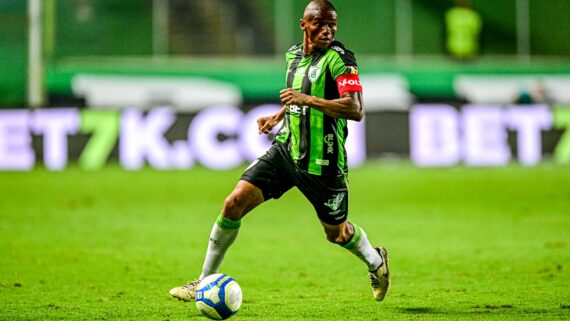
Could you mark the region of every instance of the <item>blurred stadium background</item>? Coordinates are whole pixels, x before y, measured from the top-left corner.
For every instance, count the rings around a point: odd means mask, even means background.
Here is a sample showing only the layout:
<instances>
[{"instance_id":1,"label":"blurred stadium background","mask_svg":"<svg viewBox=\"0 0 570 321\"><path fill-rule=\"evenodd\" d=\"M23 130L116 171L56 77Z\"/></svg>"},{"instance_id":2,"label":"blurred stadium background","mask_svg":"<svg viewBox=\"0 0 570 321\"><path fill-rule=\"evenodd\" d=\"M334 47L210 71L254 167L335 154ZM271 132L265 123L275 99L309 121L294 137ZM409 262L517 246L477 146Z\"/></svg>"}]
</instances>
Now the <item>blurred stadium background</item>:
<instances>
[{"instance_id":1,"label":"blurred stadium background","mask_svg":"<svg viewBox=\"0 0 570 321\"><path fill-rule=\"evenodd\" d=\"M11 151L5 143L1 149L0 167L7 169L28 169L41 160L54 170L65 167L68 160L83 159L80 166L98 168L108 159L126 159L116 141L129 141L123 135L129 109L146 110L164 107L155 118L131 111L135 129L132 136L143 133L154 137L155 146L141 146L132 158L142 158L156 168L190 168L196 161L210 167L232 167L263 149L268 142L253 138L237 145L260 146L251 152L222 142L236 139L236 122L254 108L253 117L259 115L258 105L278 104L278 92L283 86L283 52L302 38L297 22L306 0L168 0L68 0L3 0L0 4L0 111L73 108L75 115L42 113L5 114L1 132L9 141L22 136L19 152ZM409 158L421 166L448 166L462 163L487 166L502 166L514 159L531 166L551 156L561 163L570 162L570 148L562 136L569 121L570 85L570 2L566 0L484 0L470 1L482 21L478 53L468 59L453 58L446 50L445 12L456 4L454 0L362 0L356 5L349 1L336 1L340 16L338 38L357 54L365 89L367 124L352 132L363 134L351 157L354 165L379 156ZM189 125L196 114L213 106L235 107L234 116L210 126L212 148L193 146L187 152L180 144L171 151L140 151L175 142L179 139L191 141ZM81 156L96 126L116 139L108 138L105 147ZM225 151L233 161L226 164L209 164L204 153ZM8 136L7 123L22 124L20 136ZM32 117L62 124L32 126ZM159 130L144 127L154 119L162 124ZM219 113L228 114L223 108L213 110L212 117ZM510 108L519 103L531 108ZM485 108L462 108L466 104ZM106 118L108 127L102 126L101 118ZM42 141L40 136L56 137ZM178 160L155 160L164 157Z\"/></svg>"},{"instance_id":2,"label":"blurred stadium background","mask_svg":"<svg viewBox=\"0 0 570 321\"><path fill-rule=\"evenodd\" d=\"M278 92L284 85L284 50L303 39L297 23L306 0L0 0L0 320L186 320L200 315L193 307L168 298L168 290L198 274L212 223L244 167L266 149L271 140L257 134L255 119L280 107ZM335 0L339 15L338 39L357 54L364 91L366 121L349 124L349 161L352 166L350 218L365 228L372 242L389 248L393 289L381 306L372 302L364 268L342 249L327 243L308 203L298 191L288 192L279 202L269 202L246 219L222 269L241 283L245 299L238 320L569 320L570 155L570 0L471 0L471 4L482 20L479 51L467 59L451 55L446 48L446 13L457 3L452 0Z\"/></svg>"}]
</instances>

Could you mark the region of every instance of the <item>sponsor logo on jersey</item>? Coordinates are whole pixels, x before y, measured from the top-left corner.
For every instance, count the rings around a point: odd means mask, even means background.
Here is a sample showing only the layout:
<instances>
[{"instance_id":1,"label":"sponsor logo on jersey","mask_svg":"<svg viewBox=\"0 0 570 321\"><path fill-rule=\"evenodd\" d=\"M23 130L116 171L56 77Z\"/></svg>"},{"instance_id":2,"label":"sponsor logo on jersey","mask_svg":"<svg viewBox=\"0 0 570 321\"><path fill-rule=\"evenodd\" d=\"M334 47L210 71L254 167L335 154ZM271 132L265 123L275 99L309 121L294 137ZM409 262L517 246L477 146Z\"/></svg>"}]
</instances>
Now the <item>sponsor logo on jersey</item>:
<instances>
[{"instance_id":1,"label":"sponsor logo on jersey","mask_svg":"<svg viewBox=\"0 0 570 321\"><path fill-rule=\"evenodd\" d=\"M319 77L321 73L322 69L316 66L310 66L308 72L308 78L312 84L313 83L319 78Z\"/></svg>"},{"instance_id":2,"label":"sponsor logo on jersey","mask_svg":"<svg viewBox=\"0 0 570 321\"><path fill-rule=\"evenodd\" d=\"M338 46L333 46L330 48L342 54L343 55L345 55L345 50L342 48Z\"/></svg>"},{"instance_id":3,"label":"sponsor logo on jersey","mask_svg":"<svg viewBox=\"0 0 570 321\"><path fill-rule=\"evenodd\" d=\"M347 66L347 73L349 74L353 74L358 75L358 67L354 66Z\"/></svg>"},{"instance_id":4,"label":"sponsor logo on jersey","mask_svg":"<svg viewBox=\"0 0 570 321\"><path fill-rule=\"evenodd\" d=\"M324 141L327 146L327 154L333 154L334 152L334 134L328 134L324 137Z\"/></svg>"},{"instance_id":5,"label":"sponsor logo on jersey","mask_svg":"<svg viewBox=\"0 0 570 321\"><path fill-rule=\"evenodd\" d=\"M291 115L292 114L301 114L305 115L308 107L306 106L290 105L289 104L288 109Z\"/></svg>"},{"instance_id":6,"label":"sponsor logo on jersey","mask_svg":"<svg viewBox=\"0 0 570 321\"><path fill-rule=\"evenodd\" d=\"M345 196L344 192L338 194L334 197L325 202L324 205L330 208L334 211L338 211L340 207Z\"/></svg>"}]
</instances>

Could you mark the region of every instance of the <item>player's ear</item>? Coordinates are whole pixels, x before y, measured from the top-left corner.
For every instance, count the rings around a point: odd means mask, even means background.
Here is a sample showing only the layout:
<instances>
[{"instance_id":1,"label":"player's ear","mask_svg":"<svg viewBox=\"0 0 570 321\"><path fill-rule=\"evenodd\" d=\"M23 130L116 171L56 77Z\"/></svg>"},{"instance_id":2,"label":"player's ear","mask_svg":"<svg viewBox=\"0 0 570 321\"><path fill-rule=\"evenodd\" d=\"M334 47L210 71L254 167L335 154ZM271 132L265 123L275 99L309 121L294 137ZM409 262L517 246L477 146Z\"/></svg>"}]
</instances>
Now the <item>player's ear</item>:
<instances>
[{"instance_id":1,"label":"player's ear","mask_svg":"<svg viewBox=\"0 0 570 321\"><path fill-rule=\"evenodd\" d=\"M306 24L304 20L302 19L300 19L300 29L304 31L305 31L306 27Z\"/></svg>"}]
</instances>

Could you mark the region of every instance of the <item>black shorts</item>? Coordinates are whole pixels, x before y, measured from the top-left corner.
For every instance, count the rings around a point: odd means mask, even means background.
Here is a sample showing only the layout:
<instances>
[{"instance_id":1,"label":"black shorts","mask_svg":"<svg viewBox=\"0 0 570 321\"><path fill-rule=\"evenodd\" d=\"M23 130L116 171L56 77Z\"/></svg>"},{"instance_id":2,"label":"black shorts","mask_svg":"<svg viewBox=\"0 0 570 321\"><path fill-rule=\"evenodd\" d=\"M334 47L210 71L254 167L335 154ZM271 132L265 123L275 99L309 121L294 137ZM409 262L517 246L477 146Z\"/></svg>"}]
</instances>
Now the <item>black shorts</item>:
<instances>
[{"instance_id":1,"label":"black shorts","mask_svg":"<svg viewBox=\"0 0 570 321\"><path fill-rule=\"evenodd\" d=\"M266 153L255 161L245 170L240 179L251 183L262 190L265 201L272 198L277 199L294 186L296 186L311 203L315 209L320 220L328 224L337 225L347 220L348 211L348 190L346 181L344 176L334 177L326 177L310 174L298 167L291 158L285 146L281 143L276 141Z\"/></svg>"}]
</instances>

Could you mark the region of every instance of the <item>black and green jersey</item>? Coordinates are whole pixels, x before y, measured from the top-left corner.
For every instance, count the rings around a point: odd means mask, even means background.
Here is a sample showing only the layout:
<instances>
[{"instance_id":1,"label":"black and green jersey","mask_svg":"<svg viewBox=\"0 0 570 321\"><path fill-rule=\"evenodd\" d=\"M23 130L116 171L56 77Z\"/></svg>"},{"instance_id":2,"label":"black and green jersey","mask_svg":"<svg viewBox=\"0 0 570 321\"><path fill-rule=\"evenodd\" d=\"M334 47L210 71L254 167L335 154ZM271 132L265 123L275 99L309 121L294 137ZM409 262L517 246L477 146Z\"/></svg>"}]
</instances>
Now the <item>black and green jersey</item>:
<instances>
[{"instance_id":1,"label":"black and green jersey","mask_svg":"<svg viewBox=\"0 0 570 321\"><path fill-rule=\"evenodd\" d=\"M320 111L309 107L292 105L287 108L283 125L275 139L287 145L290 155L300 168L313 175L341 176L347 173L347 159L345 143L348 134L347 127L347 120L343 118L337 118L326 115ZM339 98L339 92L336 80L339 76L357 72L357 64L353 53L345 48L340 42L334 41L328 48L319 50L308 55L303 55L303 44L294 45L286 54L287 68L287 86L305 94L329 100Z\"/></svg>"}]
</instances>

